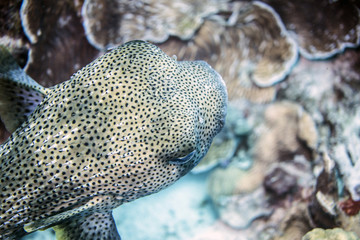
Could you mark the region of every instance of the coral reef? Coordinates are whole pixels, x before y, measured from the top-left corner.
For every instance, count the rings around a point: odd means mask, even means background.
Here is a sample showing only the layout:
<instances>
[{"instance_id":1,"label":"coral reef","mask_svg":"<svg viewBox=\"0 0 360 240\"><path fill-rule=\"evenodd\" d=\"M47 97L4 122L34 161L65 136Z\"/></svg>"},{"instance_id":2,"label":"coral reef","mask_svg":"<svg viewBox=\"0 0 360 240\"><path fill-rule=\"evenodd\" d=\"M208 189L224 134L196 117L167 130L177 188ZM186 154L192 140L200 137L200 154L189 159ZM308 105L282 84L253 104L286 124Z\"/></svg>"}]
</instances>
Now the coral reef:
<instances>
[{"instance_id":1,"label":"coral reef","mask_svg":"<svg viewBox=\"0 0 360 240\"><path fill-rule=\"evenodd\" d=\"M279 167L276 167L265 177L264 182L264 186L266 190L277 197L280 197L290 193L293 191L296 191L296 185L297 185L296 181L296 177L290 174L283 169Z\"/></svg>"},{"instance_id":2,"label":"coral reef","mask_svg":"<svg viewBox=\"0 0 360 240\"><path fill-rule=\"evenodd\" d=\"M255 219L262 217L267 217L271 214L273 210L267 206L266 196L263 190L260 189L251 193L243 195L237 195L229 197L223 197L217 200L216 204L218 205L218 213L222 221L233 228L240 229L248 227Z\"/></svg>"},{"instance_id":3,"label":"coral reef","mask_svg":"<svg viewBox=\"0 0 360 240\"><path fill-rule=\"evenodd\" d=\"M338 58L346 62L335 58L328 62L312 62L302 59L299 66L289 78L290 85L282 86L279 92L279 97L299 101L309 113L319 127L319 139L320 167L323 169L317 177L317 183L310 207L313 220L316 226L328 228L339 227L349 231L353 231L359 234L357 226L360 221L356 203L359 198L358 186L359 186L358 162L359 135L359 112L357 107L360 99L357 82L359 77L357 67L355 67L358 57L351 58L348 56L358 56L358 51L348 51ZM306 68L308 73L303 72L301 68ZM316 87L319 83L323 88ZM343 74L349 71L349 75Z\"/></svg>"},{"instance_id":4,"label":"coral reef","mask_svg":"<svg viewBox=\"0 0 360 240\"><path fill-rule=\"evenodd\" d=\"M254 154L255 161L266 162L272 162L284 160L289 156L300 154L306 156L310 159L312 152L316 149L318 140L318 133L314 122L307 112L299 105L294 103L284 101L286 102L278 102L270 105L265 109L264 116L265 122L263 126L259 126L261 132L258 140L256 140Z\"/></svg>"},{"instance_id":5,"label":"coral reef","mask_svg":"<svg viewBox=\"0 0 360 240\"><path fill-rule=\"evenodd\" d=\"M73 1L49 2L42 2L31 0L26 0L22 2L20 14L23 29L30 42L30 50L27 63L25 67L25 72L44 86L51 86L69 79L71 75L98 55L98 51L91 46L86 39L84 30L81 24L81 20L78 14L78 7Z\"/></svg>"},{"instance_id":6,"label":"coral reef","mask_svg":"<svg viewBox=\"0 0 360 240\"><path fill-rule=\"evenodd\" d=\"M272 100L275 95L275 89L271 86L284 79L295 63L297 59L297 47L294 41L288 35L282 23L276 13L268 5L258 2L245 3L243 2L236 2L230 7L231 11L223 11L221 15L214 16L206 20L192 40L186 42L180 41L169 41L160 45L168 55L176 54L178 58L191 60L198 59L205 60L211 64L224 78L228 87L230 99L244 97L256 102L264 102Z\"/></svg>"},{"instance_id":7,"label":"coral reef","mask_svg":"<svg viewBox=\"0 0 360 240\"><path fill-rule=\"evenodd\" d=\"M284 240L297 239L301 239L303 235L312 229L309 223L310 217L307 208L307 204L303 202L294 202L293 206L289 209L280 225L280 235L279 233L272 239L277 240Z\"/></svg>"},{"instance_id":8,"label":"coral reef","mask_svg":"<svg viewBox=\"0 0 360 240\"><path fill-rule=\"evenodd\" d=\"M283 0L263 0L273 7L280 16L286 27L299 46L300 53L308 59L321 59L328 58L342 51L348 47L357 47L360 42L360 19L359 10L354 1L336 1L318 0L320 1L302 0L289 1ZM322 9L321 13L318 9Z\"/></svg>"},{"instance_id":9,"label":"coral reef","mask_svg":"<svg viewBox=\"0 0 360 240\"><path fill-rule=\"evenodd\" d=\"M354 232L347 232L342 229L338 228L325 230L323 229L316 228L307 233L302 239L303 240L355 240L359 239Z\"/></svg>"},{"instance_id":10,"label":"coral reef","mask_svg":"<svg viewBox=\"0 0 360 240\"><path fill-rule=\"evenodd\" d=\"M269 105L260 112L252 111L251 116L247 116L247 120L255 130L247 131L247 144L242 143L244 152L254 161L246 168L241 168L234 155L227 166L215 169L209 176L209 193L221 221L234 228L241 229L255 225L254 221L265 221L274 215L275 220L282 209L287 208L292 196L296 196L301 205L306 206L307 197L297 196L300 192L307 191L313 187L315 182L311 172L311 168L308 160L312 160L317 143L318 137L315 125L310 116L298 104L287 102L280 102ZM248 109L237 105L237 111ZM306 232L301 232L302 237Z\"/></svg>"},{"instance_id":11,"label":"coral reef","mask_svg":"<svg viewBox=\"0 0 360 240\"><path fill-rule=\"evenodd\" d=\"M193 1L187 0L175 1L177 2L163 0L159 1L146 0L124 1L85 0L81 12L84 22L83 22L87 38L91 44L100 49L107 49L124 43L131 40L141 39L153 42L164 42L171 36L175 36L183 40L190 40L202 24L207 16L212 15L226 8L226 2L229 0L209 0L203 1L199 0Z\"/></svg>"},{"instance_id":12,"label":"coral reef","mask_svg":"<svg viewBox=\"0 0 360 240\"><path fill-rule=\"evenodd\" d=\"M3 45L9 46L12 54L18 61L19 65L23 67L26 63L28 50L29 47L28 40L22 30L22 27L20 15L20 11L19 11L22 1L18 0L16 1L2 1L0 4L0 44Z\"/></svg>"}]
</instances>

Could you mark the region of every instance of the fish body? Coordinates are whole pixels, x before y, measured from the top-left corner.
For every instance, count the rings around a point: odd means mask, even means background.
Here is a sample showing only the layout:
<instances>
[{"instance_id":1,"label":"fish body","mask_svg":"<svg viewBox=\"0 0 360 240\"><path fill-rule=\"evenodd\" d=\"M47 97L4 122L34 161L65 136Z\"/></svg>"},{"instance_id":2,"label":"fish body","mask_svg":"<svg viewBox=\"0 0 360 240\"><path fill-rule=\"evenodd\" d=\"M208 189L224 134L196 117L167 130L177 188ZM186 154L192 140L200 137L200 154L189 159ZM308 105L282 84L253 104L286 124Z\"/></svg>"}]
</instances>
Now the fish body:
<instances>
[{"instance_id":1,"label":"fish body","mask_svg":"<svg viewBox=\"0 0 360 240\"><path fill-rule=\"evenodd\" d=\"M122 204L156 192L170 185L192 169L206 153L214 136L219 132L223 125L226 112L227 94L223 80L209 65L202 61L182 62L168 56L157 47L149 43L141 41L132 41L114 49L100 57L74 74L71 79L51 88L43 88L30 79L14 81L15 77L4 77L0 81L27 88L31 96L37 95L40 103L19 124L7 141L0 146L0 187L1 191L0 228L0 239L14 239L39 229L54 227L58 239L119 239L111 213L112 209ZM1 117L7 114L0 111Z\"/></svg>"}]
</instances>

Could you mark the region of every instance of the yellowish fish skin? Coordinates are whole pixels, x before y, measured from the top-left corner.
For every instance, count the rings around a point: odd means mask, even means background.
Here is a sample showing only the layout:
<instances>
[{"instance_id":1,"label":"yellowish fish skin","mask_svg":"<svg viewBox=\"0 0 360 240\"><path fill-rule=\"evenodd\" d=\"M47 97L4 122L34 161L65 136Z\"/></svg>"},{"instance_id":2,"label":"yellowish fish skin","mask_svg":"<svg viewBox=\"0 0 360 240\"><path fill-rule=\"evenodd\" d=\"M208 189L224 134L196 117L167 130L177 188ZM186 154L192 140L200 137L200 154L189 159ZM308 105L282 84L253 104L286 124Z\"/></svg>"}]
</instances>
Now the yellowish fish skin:
<instances>
[{"instance_id":1,"label":"yellowish fish skin","mask_svg":"<svg viewBox=\"0 0 360 240\"><path fill-rule=\"evenodd\" d=\"M10 137L0 148L0 199L1 203L0 216L0 238L8 239L25 234L24 227L28 232L55 225L79 213L103 211L107 212L122 204L156 192L170 185L193 168L207 152L213 138L223 126L226 112L227 94L223 80L206 62L179 62L163 53L160 49L149 43L141 41L132 41L110 51L74 74L71 79L50 89L43 100L28 118Z\"/></svg>"}]
</instances>

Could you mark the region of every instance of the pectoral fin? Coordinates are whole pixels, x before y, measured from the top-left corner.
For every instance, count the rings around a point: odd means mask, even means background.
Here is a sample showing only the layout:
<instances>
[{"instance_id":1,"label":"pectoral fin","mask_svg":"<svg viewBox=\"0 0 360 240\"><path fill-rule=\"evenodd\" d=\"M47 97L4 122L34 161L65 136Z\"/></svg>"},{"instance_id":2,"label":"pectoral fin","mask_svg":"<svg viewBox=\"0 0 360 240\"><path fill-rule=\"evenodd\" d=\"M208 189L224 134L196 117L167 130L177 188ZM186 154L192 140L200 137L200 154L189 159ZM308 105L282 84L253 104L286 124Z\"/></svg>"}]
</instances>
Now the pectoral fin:
<instances>
[{"instance_id":1,"label":"pectoral fin","mask_svg":"<svg viewBox=\"0 0 360 240\"><path fill-rule=\"evenodd\" d=\"M22 70L15 60L5 47L0 46L0 116L6 127L9 132L13 132L24 122L28 115L32 113L36 107L42 100L49 90L43 87L36 82Z\"/></svg>"},{"instance_id":2,"label":"pectoral fin","mask_svg":"<svg viewBox=\"0 0 360 240\"><path fill-rule=\"evenodd\" d=\"M75 239L80 240L119 240L121 239L117 231L114 219L111 211L103 212L83 213L75 216L52 228L56 231L56 240L71 240Z\"/></svg>"}]
</instances>

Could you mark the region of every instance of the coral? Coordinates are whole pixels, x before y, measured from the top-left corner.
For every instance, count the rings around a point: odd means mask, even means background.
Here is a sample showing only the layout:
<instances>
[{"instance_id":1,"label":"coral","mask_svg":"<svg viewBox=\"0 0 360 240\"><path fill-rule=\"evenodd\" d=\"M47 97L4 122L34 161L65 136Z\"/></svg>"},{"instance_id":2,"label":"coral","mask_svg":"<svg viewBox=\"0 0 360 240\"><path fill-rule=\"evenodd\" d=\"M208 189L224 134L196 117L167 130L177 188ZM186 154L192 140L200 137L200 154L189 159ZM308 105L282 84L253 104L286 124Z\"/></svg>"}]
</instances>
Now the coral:
<instances>
[{"instance_id":1,"label":"coral","mask_svg":"<svg viewBox=\"0 0 360 240\"><path fill-rule=\"evenodd\" d=\"M360 228L359 230L360 222L360 214L355 215L351 216L342 211L339 211L339 213L336 219L339 222L338 227L340 227L345 230L348 231L354 232L356 235L360 236Z\"/></svg>"},{"instance_id":2,"label":"coral","mask_svg":"<svg viewBox=\"0 0 360 240\"><path fill-rule=\"evenodd\" d=\"M313 195L311 201L309 205L309 210L313 221L316 226L324 228L332 228L337 226L336 219L338 214L338 210L336 202L338 199L338 194L339 190L337 172L336 166L334 160L330 158L326 152L320 155L320 161L322 159L323 167L320 173L317 177L316 184Z\"/></svg>"},{"instance_id":3,"label":"coral","mask_svg":"<svg viewBox=\"0 0 360 240\"><path fill-rule=\"evenodd\" d=\"M209 193L212 198L215 202L223 196L228 196L249 193L261 186L265 173L267 167L262 164L255 163L249 170L243 170L239 168L235 167L231 165L226 168L218 168L214 170L211 174L209 178Z\"/></svg>"},{"instance_id":4,"label":"coral","mask_svg":"<svg viewBox=\"0 0 360 240\"><path fill-rule=\"evenodd\" d=\"M271 193L276 195L277 197L281 197L296 190L297 183L296 181L296 177L288 173L280 167L276 167L265 177L264 181L264 185L265 189Z\"/></svg>"},{"instance_id":5,"label":"coral","mask_svg":"<svg viewBox=\"0 0 360 240\"><path fill-rule=\"evenodd\" d=\"M98 55L98 51L91 46L86 39L84 31L78 12L78 6L72 1L42 2L31 0L25 0L22 4L20 13L22 25L25 33L31 43L29 57L25 69L26 73L36 80L41 84L45 86L51 86L64 81L68 79L73 73L92 60Z\"/></svg>"},{"instance_id":6,"label":"coral","mask_svg":"<svg viewBox=\"0 0 360 240\"><path fill-rule=\"evenodd\" d=\"M298 124L298 128L297 135L301 141L303 141L306 145L308 147L311 149L316 149L318 145L318 133L316 125L310 114L306 113L300 115L299 117Z\"/></svg>"},{"instance_id":7,"label":"coral","mask_svg":"<svg viewBox=\"0 0 360 240\"><path fill-rule=\"evenodd\" d=\"M359 124L360 111L353 107L358 105L360 95L358 91L357 82L360 77L355 66L358 57L353 58L343 57L342 59L347 61L340 64L336 59L329 62L310 62L304 59L301 60L299 65L289 77L291 84L284 90L279 91L280 98L285 98L302 102L304 107L319 126L319 139L321 151L326 152L335 162L340 169L334 171L329 175L334 175L335 171L339 171L338 175L341 176L339 180L332 180L343 182L346 186L338 186L338 192L330 194L336 201L345 190L350 193L352 199L357 202L360 198L359 188L360 182L360 178L358 173L360 168L359 155L360 139L357 133L360 131L360 122ZM321 191L325 193L331 190L329 183L324 183ZM357 56L359 51L354 51L348 50L346 55L352 56ZM343 71L349 72L349 69L354 69L349 76L345 77ZM319 85L323 86L321 88L317 87ZM335 66L333 70L331 66Z\"/></svg>"},{"instance_id":8,"label":"coral","mask_svg":"<svg viewBox=\"0 0 360 240\"><path fill-rule=\"evenodd\" d=\"M324 229L317 228L312 230L303 236L302 240L358 240L359 238L356 234L352 232L348 232L342 229L338 228L324 230Z\"/></svg>"},{"instance_id":9,"label":"coral","mask_svg":"<svg viewBox=\"0 0 360 240\"><path fill-rule=\"evenodd\" d=\"M280 228L277 235L273 240L286 240L301 239L302 236L310 230L311 230L311 227L309 223L309 216L307 208L307 204L303 202L295 202L290 209L288 209L286 214L283 220L280 225Z\"/></svg>"},{"instance_id":10,"label":"coral","mask_svg":"<svg viewBox=\"0 0 360 240\"><path fill-rule=\"evenodd\" d=\"M335 160L340 164L339 166L340 170L343 175L343 179L345 184L345 188L349 191L352 199L356 201L360 201L360 178L359 174L360 168L360 164L358 148L360 147L360 138L356 136L356 133L352 133L349 138L345 139L344 143L337 143L333 148L333 155Z\"/></svg>"},{"instance_id":11,"label":"coral","mask_svg":"<svg viewBox=\"0 0 360 240\"><path fill-rule=\"evenodd\" d=\"M331 109L336 105L336 101L334 87L335 83L339 81L339 79L329 65L330 62L320 61L311 61L305 58L301 57L297 65L289 76L286 82L280 83L280 87L277 96L278 100L284 99L285 100L301 103L302 107L309 113L316 123L320 125L324 120L323 112L327 109Z\"/></svg>"},{"instance_id":12,"label":"coral","mask_svg":"<svg viewBox=\"0 0 360 240\"><path fill-rule=\"evenodd\" d=\"M359 227L360 221L359 207L358 203L349 198L344 199L344 190L343 182L339 173L339 169L336 163L327 153L323 153L321 157L323 161L323 168L321 172L318 176L316 186L312 200L309 206L309 210L311 214L311 221L315 226L323 228L330 228L339 227L347 231L352 231L359 235L360 233Z\"/></svg>"},{"instance_id":13,"label":"coral","mask_svg":"<svg viewBox=\"0 0 360 240\"><path fill-rule=\"evenodd\" d=\"M22 0L15 0L11 1L1 1L0 6L0 44L9 47L12 51L12 53L20 52L27 55L28 47L28 42L24 33L23 34L19 11L21 4ZM26 63L21 62L20 65L24 65ZM14 55L17 59L16 55ZM20 59L23 60L25 59Z\"/></svg>"},{"instance_id":14,"label":"coral","mask_svg":"<svg viewBox=\"0 0 360 240\"><path fill-rule=\"evenodd\" d=\"M81 66L86 64L98 55L98 51L90 46L89 42L96 47L103 50L133 39L141 39L156 42L166 42L160 45L169 55L176 55L183 60L191 60L200 59L208 61L222 75L229 85L229 94L231 99L242 97L255 102L267 102L274 99L277 90L273 85L284 79L296 62L297 56L297 50L295 42L289 37L280 19L274 10L266 4L257 1L249 3L220 0L194 1L184 0L180 2L156 1L133 1L129 2L92 0L83 1L62 1L53 6L46 3L40 6L38 2L31 0L25 0L21 7L21 22L24 27L24 31L31 44L28 62L26 68L26 72L46 86L51 86L66 79ZM83 17L83 25L80 24Z\"/></svg>"},{"instance_id":15,"label":"coral","mask_svg":"<svg viewBox=\"0 0 360 240\"><path fill-rule=\"evenodd\" d=\"M99 49L105 49L136 39L140 39L158 43L163 42L171 36L175 36L183 40L187 40L191 38L202 24L205 17L216 13L222 9L225 9L227 0L209 0L203 1L199 0L193 1L188 0L174 1L169 1L163 0L159 1L147 0L123 1L85 0L82 9L82 15L87 38L92 45Z\"/></svg>"},{"instance_id":16,"label":"coral","mask_svg":"<svg viewBox=\"0 0 360 240\"><path fill-rule=\"evenodd\" d=\"M321 59L328 58L342 51L347 47L355 47L359 46L360 40L360 18L358 6L352 1L333 1L321 0L317 1L307 0L306 1L300 0L293 1L279 0L263 0L274 8L277 13L279 14L287 29L299 45L300 53L308 59ZM317 10L322 8L322 12Z\"/></svg>"},{"instance_id":17,"label":"coral","mask_svg":"<svg viewBox=\"0 0 360 240\"><path fill-rule=\"evenodd\" d=\"M302 154L308 158L311 158L311 151L316 149L318 138L317 130L315 124L309 115L301 106L291 102L284 101L275 103L268 106L264 113L265 124L264 125L256 143L255 144L255 161L268 162L274 162L278 161L289 160L297 154Z\"/></svg>"},{"instance_id":18,"label":"coral","mask_svg":"<svg viewBox=\"0 0 360 240\"><path fill-rule=\"evenodd\" d=\"M331 155L336 162L337 162L345 184L345 188L349 191L351 198L355 201L360 201L360 177L359 173L360 169L360 138L358 134L360 130L360 110L357 108L353 109L350 104L357 104L357 100L360 96L357 91L355 91L351 88L345 89L342 91L349 91L346 95L349 99L343 99L342 103L338 104L336 108L331 109L332 111L328 113L328 118L334 126L334 134L336 138L331 144Z\"/></svg>"},{"instance_id":19,"label":"coral","mask_svg":"<svg viewBox=\"0 0 360 240\"><path fill-rule=\"evenodd\" d=\"M218 212L221 220L225 223L234 228L239 229L248 227L256 218L265 217L270 216L273 210L267 206L265 192L261 188L253 192L245 195L236 195L220 198L217 203L220 207L218 208Z\"/></svg>"},{"instance_id":20,"label":"coral","mask_svg":"<svg viewBox=\"0 0 360 240\"><path fill-rule=\"evenodd\" d=\"M161 46L167 54L172 55L176 54L178 58L191 60L198 59L206 60L222 75L228 86L230 99L245 98L255 102L266 102L273 99L276 91L273 85L284 79L296 62L297 58L297 48L295 43L288 35L277 15L268 5L258 2L244 3L246 2L236 2L231 4L230 11L224 11L217 15L206 20L197 33L190 41L184 42L171 39L163 44Z\"/></svg>"},{"instance_id":21,"label":"coral","mask_svg":"<svg viewBox=\"0 0 360 240\"><path fill-rule=\"evenodd\" d=\"M233 165L229 165L226 169L217 168L211 174L209 180L209 193L213 202L220 219L227 224L235 228L246 228L256 219L265 217L269 217L277 206L276 205L284 198L284 194L292 192L296 189L308 188L312 184L313 180L307 177L309 169L307 168L303 169L299 167L300 163L296 164L299 166L275 166L274 169L280 169L285 172L286 178L280 179L283 181L277 181L267 184L267 188L275 189L274 183L277 187L278 194L270 194L262 187L269 165L259 162L254 162L253 166L247 171L240 169Z\"/></svg>"},{"instance_id":22,"label":"coral","mask_svg":"<svg viewBox=\"0 0 360 240\"><path fill-rule=\"evenodd\" d=\"M263 217L270 217L274 209L280 206L284 207L291 204L293 198L302 199L301 192L312 187L314 183L310 165L306 159L312 159L312 153L317 145L317 131L315 125L310 116L298 104L287 102L278 102L265 107L260 107L255 112L253 104L237 105L242 111L253 130L247 134L247 141L238 145L243 145L241 150L234 154L229 165L224 168L217 168L209 176L209 193L220 219L227 224L235 228L244 228L252 225L255 219L264 219ZM250 167L240 169L240 165L235 159L238 155L240 158L242 154L248 155L253 161ZM257 198L262 191L261 200ZM303 131L310 132L304 135ZM231 113L227 120L231 119ZM231 129L237 129L234 125ZM259 144L263 140L263 145ZM302 236L306 232L301 232Z\"/></svg>"},{"instance_id":23,"label":"coral","mask_svg":"<svg viewBox=\"0 0 360 240\"><path fill-rule=\"evenodd\" d=\"M335 74L341 78L341 80L351 85L354 89L359 89L360 75L360 50L359 48L355 50L350 50L346 51L342 54L335 58L333 64L333 68L334 74Z\"/></svg>"},{"instance_id":24,"label":"coral","mask_svg":"<svg viewBox=\"0 0 360 240\"><path fill-rule=\"evenodd\" d=\"M260 57L253 71L253 77L252 79L257 86L263 87L267 87L272 85L283 79L291 70L297 59L297 46L289 37L280 19L275 11L267 5L259 2L255 2L252 9L248 12L244 13L239 13L239 16L235 26L241 29L240 25L248 25L249 28L244 27L243 32L247 37L248 45L256 44L254 45L262 46L256 54ZM256 34L255 29L262 29L263 37ZM249 16L257 16L254 20ZM254 32L250 32L252 28Z\"/></svg>"},{"instance_id":25,"label":"coral","mask_svg":"<svg viewBox=\"0 0 360 240\"><path fill-rule=\"evenodd\" d=\"M354 201L350 198L351 199L348 199L339 203L339 206L347 215L352 216L357 215L359 213L360 209L360 201Z\"/></svg>"}]
</instances>

